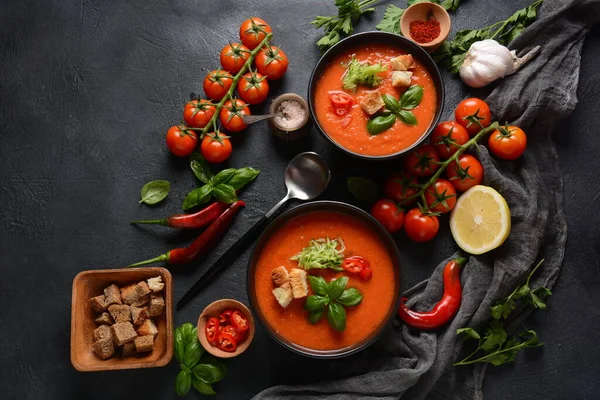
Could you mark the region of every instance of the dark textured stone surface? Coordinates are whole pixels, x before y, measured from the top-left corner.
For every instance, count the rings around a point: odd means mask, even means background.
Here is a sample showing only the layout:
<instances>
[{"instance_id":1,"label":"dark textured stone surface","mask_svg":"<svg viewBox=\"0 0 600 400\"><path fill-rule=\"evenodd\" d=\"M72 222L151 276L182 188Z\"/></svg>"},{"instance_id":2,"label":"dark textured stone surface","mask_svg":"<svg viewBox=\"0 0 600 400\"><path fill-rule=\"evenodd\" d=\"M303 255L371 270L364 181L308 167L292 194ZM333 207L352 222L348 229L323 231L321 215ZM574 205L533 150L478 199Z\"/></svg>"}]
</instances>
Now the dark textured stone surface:
<instances>
[{"instance_id":1,"label":"dark textured stone surface","mask_svg":"<svg viewBox=\"0 0 600 400\"><path fill-rule=\"evenodd\" d=\"M0 7L0 227L0 298L1 302L0 385L4 398L174 398L175 363L160 369L80 374L69 365L71 279L81 270L118 267L156 255L191 239L195 235L158 228L135 228L127 223L132 219L160 217L178 211L183 196L196 184L185 160L170 157L164 145L164 131L181 119L181 109L190 91L198 92L207 69L217 67L220 48L236 38L240 21L255 14L270 22L275 32L274 43L282 46L292 61L285 79L271 86L273 94L289 91L305 94L310 71L320 55L314 44L319 34L308 24L314 15L332 13L332 2L316 1L142 1L120 2L86 1L4 2ZM596 399L600 372L597 347L600 337L597 328L600 242L597 213L600 142L597 138L600 48L600 30L594 30L584 47L578 107L572 117L556 129L555 135L565 181L565 206L570 229L564 266L547 311L536 313L525 325L538 331L546 346L520 356L515 364L489 370L483 389L487 399ZM231 232L204 261L174 270L175 300L180 298L207 266L284 195L282 176L288 160L302 150L314 150L327 157L334 178L323 198L353 202L345 190L345 177L358 174L381 176L395 164L376 165L354 161L327 144L316 132L301 142L287 144L272 136L264 124L257 124L233 138L235 153L226 165L237 167L248 165L262 169L262 175L242 195L250 206L239 215ZM282 349L259 328L253 344L246 354L229 362L229 377L218 388L224 398L245 399L273 384L315 381L334 375L325 362L306 359ZM399 234L406 288L427 277L436 264L455 248L444 220L440 237L434 243L408 246L406 238ZM244 276L249 250L204 292L174 317L176 325L195 320L204 306L217 298L232 297L247 302ZM454 17L454 29L478 26L496 21L529 2L520 0L499 2L467 0ZM168 200L155 207L138 206L139 191L145 181L168 178L173 184ZM446 116L467 92L459 82L445 74L447 91ZM371 30L384 13L382 6L372 18L361 21L358 30Z\"/></svg>"}]
</instances>

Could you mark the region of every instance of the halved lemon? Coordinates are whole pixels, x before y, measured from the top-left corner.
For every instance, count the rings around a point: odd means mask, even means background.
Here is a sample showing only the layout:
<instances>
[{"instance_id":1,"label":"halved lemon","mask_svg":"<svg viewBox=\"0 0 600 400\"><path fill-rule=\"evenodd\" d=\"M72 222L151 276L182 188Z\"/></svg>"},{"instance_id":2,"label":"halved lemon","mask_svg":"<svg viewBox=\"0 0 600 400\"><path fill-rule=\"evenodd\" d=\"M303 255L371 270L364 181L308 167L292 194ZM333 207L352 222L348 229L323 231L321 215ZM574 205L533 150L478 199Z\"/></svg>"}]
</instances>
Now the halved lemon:
<instances>
[{"instance_id":1,"label":"halved lemon","mask_svg":"<svg viewBox=\"0 0 600 400\"><path fill-rule=\"evenodd\" d=\"M455 207L450 216L450 228L457 245L470 254L482 254L498 247L504 242L510 233L511 225L510 211L507 203L503 197L493 188L481 185L477 185L464 192L458 199Z\"/></svg>"}]
</instances>

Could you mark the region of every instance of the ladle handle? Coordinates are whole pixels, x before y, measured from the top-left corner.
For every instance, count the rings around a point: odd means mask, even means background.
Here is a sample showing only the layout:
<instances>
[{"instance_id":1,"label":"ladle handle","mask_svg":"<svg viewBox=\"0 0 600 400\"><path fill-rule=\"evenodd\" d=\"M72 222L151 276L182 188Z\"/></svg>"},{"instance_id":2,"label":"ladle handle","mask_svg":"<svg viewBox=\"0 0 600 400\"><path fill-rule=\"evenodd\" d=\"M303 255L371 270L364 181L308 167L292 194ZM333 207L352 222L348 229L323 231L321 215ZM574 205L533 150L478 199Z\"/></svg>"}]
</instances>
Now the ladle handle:
<instances>
[{"instance_id":1,"label":"ladle handle","mask_svg":"<svg viewBox=\"0 0 600 400\"><path fill-rule=\"evenodd\" d=\"M272 118L276 116L276 114L267 114L263 115L243 115L242 118L243 122L248 125L257 122L267 119Z\"/></svg>"}]
</instances>

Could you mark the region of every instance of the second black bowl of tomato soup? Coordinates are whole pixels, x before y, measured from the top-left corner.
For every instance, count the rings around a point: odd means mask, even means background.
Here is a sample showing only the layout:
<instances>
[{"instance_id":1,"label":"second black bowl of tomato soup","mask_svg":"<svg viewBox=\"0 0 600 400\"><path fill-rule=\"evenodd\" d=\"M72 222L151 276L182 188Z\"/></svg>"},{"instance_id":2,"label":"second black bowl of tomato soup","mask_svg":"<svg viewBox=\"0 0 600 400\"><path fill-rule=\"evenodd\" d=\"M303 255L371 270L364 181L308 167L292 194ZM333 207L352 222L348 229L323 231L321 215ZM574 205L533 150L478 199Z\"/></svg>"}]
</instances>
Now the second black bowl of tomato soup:
<instances>
[{"instance_id":1,"label":"second black bowl of tomato soup","mask_svg":"<svg viewBox=\"0 0 600 400\"><path fill-rule=\"evenodd\" d=\"M437 124L443 111L444 97L444 87L439 69L427 52L414 42L399 35L383 32L366 32L353 35L339 42L327 51L317 63L310 78L308 99L310 111L318 130L324 137L346 153L364 159L386 160L398 157L419 145L429 134ZM383 107L376 113L371 115L364 111L361 105L376 90L382 95L386 94L395 98L402 105L391 127L375 135L369 132L367 125L369 120L377 116L385 116L387 107ZM355 89L344 88L343 79L353 58L360 64L381 65L385 70L377 74L378 85L359 84ZM412 65L404 66L391 61L405 55L411 55L414 61ZM402 73L394 74L395 69Z\"/></svg>"}]
</instances>

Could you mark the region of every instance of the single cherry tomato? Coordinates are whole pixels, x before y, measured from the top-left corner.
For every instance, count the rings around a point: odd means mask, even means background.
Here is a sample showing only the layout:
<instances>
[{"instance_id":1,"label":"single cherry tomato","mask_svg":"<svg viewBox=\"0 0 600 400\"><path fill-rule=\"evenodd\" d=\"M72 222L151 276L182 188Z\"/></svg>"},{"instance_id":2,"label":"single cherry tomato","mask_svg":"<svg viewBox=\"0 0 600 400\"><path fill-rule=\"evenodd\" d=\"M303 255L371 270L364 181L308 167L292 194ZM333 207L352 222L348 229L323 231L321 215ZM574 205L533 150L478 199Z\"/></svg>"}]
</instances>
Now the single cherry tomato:
<instances>
[{"instance_id":1,"label":"single cherry tomato","mask_svg":"<svg viewBox=\"0 0 600 400\"><path fill-rule=\"evenodd\" d=\"M425 200L430 210L435 212L446 213L450 211L455 207L457 199L456 190L450 181L443 179L437 179L435 183L427 188L425 192Z\"/></svg>"},{"instance_id":2,"label":"single cherry tomato","mask_svg":"<svg viewBox=\"0 0 600 400\"><path fill-rule=\"evenodd\" d=\"M445 171L448 178L457 191L463 192L476 185L480 185L483 181L484 172L482 164L474 156L467 154L462 154L458 160L458 165L456 161L451 163Z\"/></svg>"},{"instance_id":3,"label":"single cherry tomato","mask_svg":"<svg viewBox=\"0 0 600 400\"><path fill-rule=\"evenodd\" d=\"M335 114L339 116L343 116L347 114L351 109L354 104L354 99L350 95L343 91L339 90L333 90L328 92L332 109Z\"/></svg>"},{"instance_id":4,"label":"single cherry tomato","mask_svg":"<svg viewBox=\"0 0 600 400\"><path fill-rule=\"evenodd\" d=\"M436 150L432 145L427 144L419 147L405 156L403 160L403 164L405 169L408 173L418 177L426 177L434 174L439 167L439 157Z\"/></svg>"},{"instance_id":5,"label":"single cherry tomato","mask_svg":"<svg viewBox=\"0 0 600 400\"><path fill-rule=\"evenodd\" d=\"M416 242L425 242L431 240L437 235L439 228L439 222L437 217L424 215L419 208L413 208L406 215L404 227L407 236L412 240Z\"/></svg>"},{"instance_id":6,"label":"single cherry tomato","mask_svg":"<svg viewBox=\"0 0 600 400\"><path fill-rule=\"evenodd\" d=\"M238 43L230 43L223 48L220 54L220 62L224 69L232 74L237 74L241 69L249 57L251 52L247 47L242 44Z\"/></svg>"},{"instance_id":7,"label":"single cherry tomato","mask_svg":"<svg viewBox=\"0 0 600 400\"><path fill-rule=\"evenodd\" d=\"M243 75L237 87L237 90L240 98L245 102L251 104L259 104L266 100L269 92L269 85L266 79L266 77L259 73L255 72L250 72Z\"/></svg>"},{"instance_id":8,"label":"single cherry tomato","mask_svg":"<svg viewBox=\"0 0 600 400\"><path fill-rule=\"evenodd\" d=\"M409 175L403 171L401 172L391 174L384 184L384 195L388 198L403 205L412 204L416 199L415 197L407 202L405 200L417 194L418 190L418 182L416 178Z\"/></svg>"},{"instance_id":9,"label":"single cherry tomato","mask_svg":"<svg viewBox=\"0 0 600 400\"><path fill-rule=\"evenodd\" d=\"M527 146L527 139L526 135L522 129L516 126L505 126L493 131L489 138L488 145L492 154L499 158L506 160L515 160L523 154Z\"/></svg>"},{"instance_id":10,"label":"single cherry tomato","mask_svg":"<svg viewBox=\"0 0 600 400\"><path fill-rule=\"evenodd\" d=\"M197 136L195 132L186 128L185 126L172 126L167 132L166 137L166 143L169 150L172 154L182 157L187 156L193 152L197 144Z\"/></svg>"},{"instance_id":11,"label":"single cherry tomato","mask_svg":"<svg viewBox=\"0 0 600 400\"><path fill-rule=\"evenodd\" d=\"M216 110L215 106L211 102L207 100L192 100L187 103L184 108L183 116L185 123L189 126L197 128L204 128L212 118Z\"/></svg>"},{"instance_id":12,"label":"single cherry tomato","mask_svg":"<svg viewBox=\"0 0 600 400\"><path fill-rule=\"evenodd\" d=\"M491 111L487 103L481 99L473 98L467 98L459 103L455 111L455 118L458 123L464 127L465 127L469 134L472 136L481 130L481 126L486 127L491 124Z\"/></svg>"},{"instance_id":13,"label":"single cherry tomato","mask_svg":"<svg viewBox=\"0 0 600 400\"><path fill-rule=\"evenodd\" d=\"M214 70L209 72L205 78L203 84L203 89L207 97L213 100L218 101L222 99L225 95L232 85L233 81L233 76L228 72L224 70Z\"/></svg>"},{"instance_id":14,"label":"single cherry tomato","mask_svg":"<svg viewBox=\"0 0 600 400\"><path fill-rule=\"evenodd\" d=\"M461 125L454 121L448 121L446 122L442 122L436 126L430 138L430 143L435 147L438 154L442 159L449 159L460 147L469 141L469 135L466 129Z\"/></svg>"},{"instance_id":15,"label":"single cherry tomato","mask_svg":"<svg viewBox=\"0 0 600 400\"><path fill-rule=\"evenodd\" d=\"M388 199L379 199L374 205L371 210L371 215L381 223L390 233L394 233L402 229L404 218L404 211L398 207L396 203Z\"/></svg>"},{"instance_id":16,"label":"single cherry tomato","mask_svg":"<svg viewBox=\"0 0 600 400\"><path fill-rule=\"evenodd\" d=\"M248 330L249 328L249 323L248 319L241 311L237 310L234 310L230 317L231 325L235 330L237 332L243 332Z\"/></svg>"},{"instance_id":17,"label":"single cherry tomato","mask_svg":"<svg viewBox=\"0 0 600 400\"><path fill-rule=\"evenodd\" d=\"M216 340L218 334L219 326L219 322L217 318L211 317L213 318L209 318L205 326L205 334L208 342L213 344L217 341Z\"/></svg>"},{"instance_id":18,"label":"single cherry tomato","mask_svg":"<svg viewBox=\"0 0 600 400\"><path fill-rule=\"evenodd\" d=\"M260 44L267 34L272 32L271 28L265 21L257 17L253 17L246 20L241 24L239 33L240 39L244 45L250 49L254 49Z\"/></svg>"},{"instance_id":19,"label":"single cherry tomato","mask_svg":"<svg viewBox=\"0 0 600 400\"><path fill-rule=\"evenodd\" d=\"M219 117L222 126L227 130L231 132L238 132L246 129L247 125L242 118L243 115L251 115L250 109L246 103L239 99L234 99L226 101L221 111Z\"/></svg>"},{"instance_id":20,"label":"single cherry tomato","mask_svg":"<svg viewBox=\"0 0 600 400\"><path fill-rule=\"evenodd\" d=\"M360 256L352 256L345 259L342 264L342 268L349 273L356 274L360 273L363 269L370 268L370 263L364 257Z\"/></svg>"},{"instance_id":21,"label":"single cherry tomato","mask_svg":"<svg viewBox=\"0 0 600 400\"><path fill-rule=\"evenodd\" d=\"M255 59L255 64L259 73L266 76L268 80L276 80L282 78L288 69L289 61L287 56L279 47L267 45L258 53Z\"/></svg>"},{"instance_id":22,"label":"single cherry tomato","mask_svg":"<svg viewBox=\"0 0 600 400\"><path fill-rule=\"evenodd\" d=\"M230 309L227 309L219 314L219 322L221 326L225 326L231 324L231 316L234 310Z\"/></svg>"},{"instance_id":23,"label":"single cherry tomato","mask_svg":"<svg viewBox=\"0 0 600 400\"><path fill-rule=\"evenodd\" d=\"M222 332L218 334L216 343L217 347L223 351L228 352L234 352L237 348L237 343L236 339L232 335L227 333Z\"/></svg>"},{"instance_id":24,"label":"single cherry tomato","mask_svg":"<svg viewBox=\"0 0 600 400\"><path fill-rule=\"evenodd\" d=\"M219 163L228 159L232 152L232 146L228 136L222 133L219 132L215 133L210 133L206 135L202 141L200 148L200 152L207 162L212 163Z\"/></svg>"},{"instance_id":25,"label":"single cherry tomato","mask_svg":"<svg viewBox=\"0 0 600 400\"><path fill-rule=\"evenodd\" d=\"M366 281L370 280L372 276L372 272L371 268L365 268L359 272L359 279L366 282Z\"/></svg>"}]
</instances>

